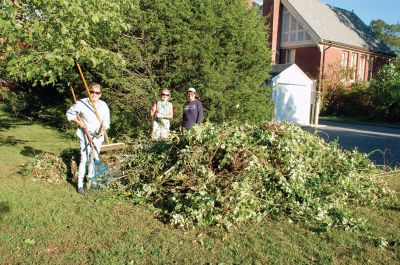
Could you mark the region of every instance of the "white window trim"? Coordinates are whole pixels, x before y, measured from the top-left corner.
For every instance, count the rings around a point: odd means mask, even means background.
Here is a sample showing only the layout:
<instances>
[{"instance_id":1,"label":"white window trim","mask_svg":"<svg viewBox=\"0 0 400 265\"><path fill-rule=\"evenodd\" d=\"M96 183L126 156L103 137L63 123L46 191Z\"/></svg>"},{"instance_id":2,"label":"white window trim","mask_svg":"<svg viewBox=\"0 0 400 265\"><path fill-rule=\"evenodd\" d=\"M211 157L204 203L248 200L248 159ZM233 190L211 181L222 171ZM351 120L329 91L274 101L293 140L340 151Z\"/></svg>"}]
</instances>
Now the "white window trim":
<instances>
[{"instance_id":1,"label":"white window trim","mask_svg":"<svg viewBox=\"0 0 400 265\"><path fill-rule=\"evenodd\" d=\"M289 45L293 46L294 45L305 45L314 44L314 42L312 38L302 23L301 23L291 14L289 10L284 7L283 7L282 11L281 24L281 33L280 31L281 36L280 41L281 47L283 47ZM303 33L303 40L299 41L298 39L299 33ZM296 35L296 39L294 40L290 40L291 33ZM288 18L286 22L287 22L287 31L283 31L285 30L285 18ZM296 25L296 29L294 30L291 29L293 23L297 24ZM284 41L284 36L287 35L287 41Z\"/></svg>"},{"instance_id":2,"label":"white window trim","mask_svg":"<svg viewBox=\"0 0 400 265\"><path fill-rule=\"evenodd\" d=\"M341 66L342 76L342 80L346 81L348 76L349 60L349 54L350 52L346 50L342 50L341 57Z\"/></svg>"},{"instance_id":3,"label":"white window trim","mask_svg":"<svg viewBox=\"0 0 400 265\"><path fill-rule=\"evenodd\" d=\"M357 77L357 62L359 54L355 52L351 52L350 55L351 55L350 59L349 72L349 80L354 83Z\"/></svg>"},{"instance_id":4,"label":"white window trim","mask_svg":"<svg viewBox=\"0 0 400 265\"><path fill-rule=\"evenodd\" d=\"M363 54L360 54L359 66L358 71L358 78L360 81L364 81L365 79L365 68L367 59L367 55Z\"/></svg>"}]
</instances>

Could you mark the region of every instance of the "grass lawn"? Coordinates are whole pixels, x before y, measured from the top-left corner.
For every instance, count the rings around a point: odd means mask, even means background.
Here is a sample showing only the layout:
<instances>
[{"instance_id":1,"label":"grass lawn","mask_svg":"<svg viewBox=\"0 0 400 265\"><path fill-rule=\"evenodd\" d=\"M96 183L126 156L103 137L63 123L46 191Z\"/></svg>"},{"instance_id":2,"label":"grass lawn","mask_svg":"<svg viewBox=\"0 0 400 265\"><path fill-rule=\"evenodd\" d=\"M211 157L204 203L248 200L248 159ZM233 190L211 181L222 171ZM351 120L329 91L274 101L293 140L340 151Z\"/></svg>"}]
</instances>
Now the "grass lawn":
<instances>
[{"instance_id":1,"label":"grass lawn","mask_svg":"<svg viewBox=\"0 0 400 265\"><path fill-rule=\"evenodd\" d=\"M367 220L368 228L364 231L351 232L334 229L322 233L285 221L268 220L258 225L247 224L229 232L219 228L200 228L188 230L176 229L162 223L154 217L150 209L133 205L122 196L108 192L96 192L83 197L77 194L74 186L67 181L56 184L35 181L18 175L18 168L37 154L45 152L58 154L66 148L77 147L77 142L67 138L56 130L41 124L9 117L5 112L0 113L0 264L170 264L202 264L206 263L247 264L400 264L400 208L387 209L365 208L354 209ZM393 188L400 192L400 174L387 175L388 181Z\"/></svg>"}]
</instances>

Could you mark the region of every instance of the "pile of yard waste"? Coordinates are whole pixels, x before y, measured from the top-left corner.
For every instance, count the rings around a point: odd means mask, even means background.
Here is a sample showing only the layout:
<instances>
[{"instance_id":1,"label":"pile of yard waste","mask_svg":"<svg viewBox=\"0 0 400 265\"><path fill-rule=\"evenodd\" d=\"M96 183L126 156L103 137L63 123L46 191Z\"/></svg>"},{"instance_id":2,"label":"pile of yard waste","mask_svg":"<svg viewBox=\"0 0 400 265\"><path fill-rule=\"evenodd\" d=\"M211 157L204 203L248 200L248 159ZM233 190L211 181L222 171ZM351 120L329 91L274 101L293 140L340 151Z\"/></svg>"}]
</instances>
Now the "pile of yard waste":
<instances>
[{"instance_id":1,"label":"pile of yard waste","mask_svg":"<svg viewBox=\"0 0 400 265\"><path fill-rule=\"evenodd\" d=\"M44 152L37 155L33 159L26 163L20 168L19 173L26 177L32 178L33 181L36 181L52 183L63 183L69 180L72 181L76 181L80 154L79 149L75 148L64 149L61 154L56 154Z\"/></svg>"},{"instance_id":2,"label":"pile of yard waste","mask_svg":"<svg viewBox=\"0 0 400 265\"><path fill-rule=\"evenodd\" d=\"M40 181L52 183L61 183L66 181L67 167L63 160L61 156L55 154L49 153L42 153L38 155L32 160L27 163L21 168L20 173L25 176L31 177L35 181Z\"/></svg>"},{"instance_id":3,"label":"pile of yard waste","mask_svg":"<svg viewBox=\"0 0 400 265\"><path fill-rule=\"evenodd\" d=\"M376 169L366 155L355 150L351 152L341 150L336 142L328 143L296 126L283 123L267 123L257 126L240 126L228 124L216 125L206 123L200 126L196 126L184 134L174 136L168 141L147 141L126 156L120 170L123 170L125 189L135 203L151 205L161 219L176 226L184 227L212 225L219 225L229 228L243 222L265 220L269 218L284 218L292 222L298 222L326 229L333 226L338 226L347 229L355 229L364 222L352 213L353 206L360 206L377 204L381 198L389 196L391 192L375 178Z\"/></svg>"}]
</instances>

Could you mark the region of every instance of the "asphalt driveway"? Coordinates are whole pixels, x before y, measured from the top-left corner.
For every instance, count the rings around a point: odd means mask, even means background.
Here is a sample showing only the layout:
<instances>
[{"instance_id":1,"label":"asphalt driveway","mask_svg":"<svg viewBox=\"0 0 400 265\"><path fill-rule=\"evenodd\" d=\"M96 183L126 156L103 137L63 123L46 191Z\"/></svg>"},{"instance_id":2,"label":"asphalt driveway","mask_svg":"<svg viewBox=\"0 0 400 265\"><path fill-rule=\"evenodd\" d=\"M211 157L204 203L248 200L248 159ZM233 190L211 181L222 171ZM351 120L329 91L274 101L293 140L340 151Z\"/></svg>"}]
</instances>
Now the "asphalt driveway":
<instances>
[{"instance_id":1,"label":"asphalt driveway","mask_svg":"<svg viewBox=\"0 0 400 265\"><path fill-rule=\"evenodd\" d=\"M361 152L369 154L370 159L377 165L382 165L394 167L400 167L400 127L393 126L368 124L348 122L340 122L321 119L318 127L304 127L304 129L311 132L315 132L321 137L327 141L333 141L338 140L339 145L346 150L352 150L356 147Z\"/></svg>"}]
</instances>

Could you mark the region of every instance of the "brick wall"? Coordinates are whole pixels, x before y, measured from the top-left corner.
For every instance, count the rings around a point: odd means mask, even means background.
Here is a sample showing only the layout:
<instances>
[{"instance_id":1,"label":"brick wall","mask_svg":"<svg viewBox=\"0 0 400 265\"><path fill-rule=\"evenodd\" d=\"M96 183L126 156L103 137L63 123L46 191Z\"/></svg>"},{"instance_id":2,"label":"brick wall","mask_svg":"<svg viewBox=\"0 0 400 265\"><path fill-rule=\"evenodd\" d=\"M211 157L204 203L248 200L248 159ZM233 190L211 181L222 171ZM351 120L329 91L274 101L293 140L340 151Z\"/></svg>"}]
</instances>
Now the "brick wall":
<instances>
[{"instance_id":1,"label":"brick wall","mask_svg":"<svg viewBox=\"0 0 400 265\"><path fill-rule=\"evenodd\" d=\"M295 55L295 63L312 79L318 79L319 75L319 71L320 59L321 54L319 49L318 46L311 46L313 47L308 47L296 48Z\"/></svg>"},{"instance_id":2,"label":"brick wall","mask_svg":"<svg viewBox=\"0 0 400 265\"><path fill-rule=\"evenodd\" d=\"M372 75L374 78L376 74L382 67L382 66L388 63L388 58L368 53L350 49L346 48L336 47L333 46L325 50L325 67L328 67L333 64L337 63L341 64L343 50L344 51L348 52L348 59L347 64L350 68L350 58L352 53L356 53L357 55L356 74L358 77L359 73L361 55L366 55L366 60L364 68L364 80L368 80L368 71L371 57L373 60L373 66ZM347 80L349 77L347 75Z\"/></svg>"}]
</instances>

